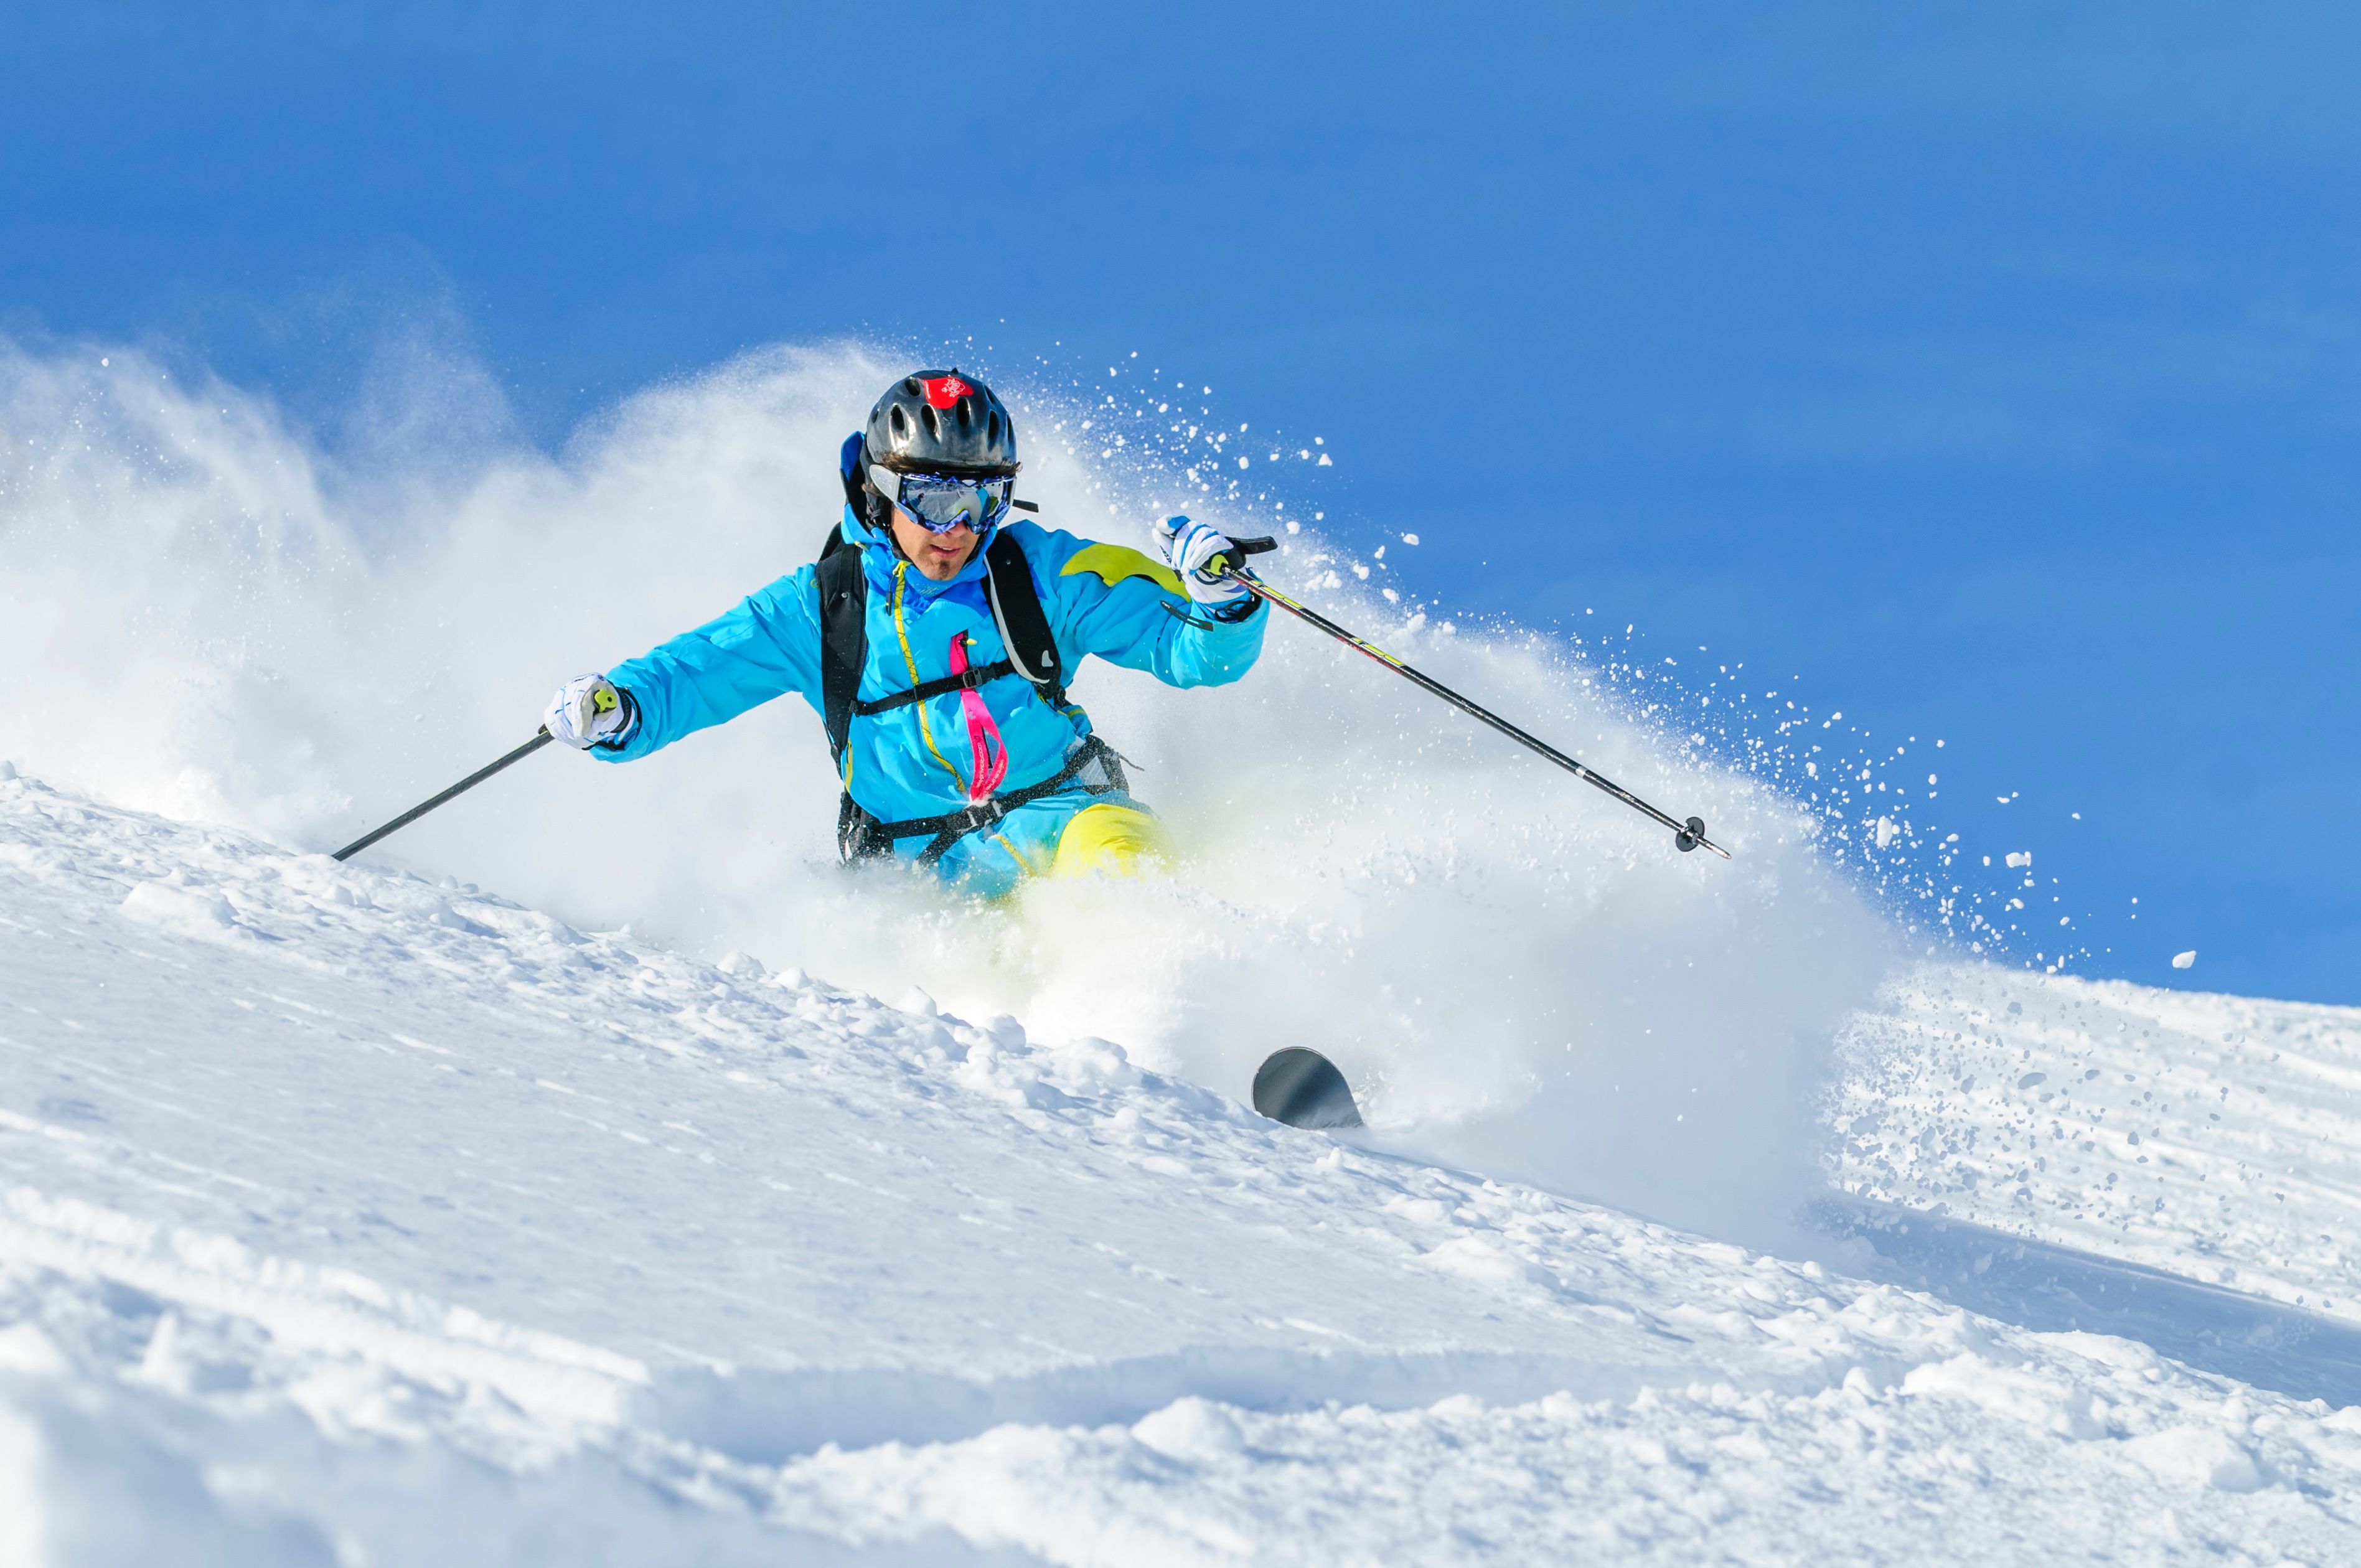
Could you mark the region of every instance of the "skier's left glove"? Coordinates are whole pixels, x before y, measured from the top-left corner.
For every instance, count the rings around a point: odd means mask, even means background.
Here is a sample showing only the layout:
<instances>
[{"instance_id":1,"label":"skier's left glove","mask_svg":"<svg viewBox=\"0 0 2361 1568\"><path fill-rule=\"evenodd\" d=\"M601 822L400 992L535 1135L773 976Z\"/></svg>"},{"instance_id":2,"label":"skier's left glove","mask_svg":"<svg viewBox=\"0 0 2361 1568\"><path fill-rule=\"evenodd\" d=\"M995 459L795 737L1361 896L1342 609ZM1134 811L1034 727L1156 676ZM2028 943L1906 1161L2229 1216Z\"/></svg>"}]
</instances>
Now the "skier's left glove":
<instances>
[{"instance_id":1,"label":"skier's left glove","mask_svg":"<svg viewBox=\"0 0 2361 1568\"><path fill-rule=\"evenodd\" d=\"M544 727L553 739L577 749L587 750L597 744L611 749L620 746L638 719L636 707L627 691L613 685L604 675L593 674L578 676L558 690L544 714Z\"/></svg>"},{"instance_id":2,"label":"skier's left glove","mask_svg":"<svg viewBox=\"0 0 2361 1568\"><path fill-rule=\"evenodd\" d=\"M1210 610L1222 612L1220 619L1235 620L1257 604L1247 588L1224 568L1245 559L1230 538L1210 524L1193 521L1186 516L1173 516L1156 525L1155 533L1166 560L1177 573L1191 600Z\"/></svg>"}]
</instances>

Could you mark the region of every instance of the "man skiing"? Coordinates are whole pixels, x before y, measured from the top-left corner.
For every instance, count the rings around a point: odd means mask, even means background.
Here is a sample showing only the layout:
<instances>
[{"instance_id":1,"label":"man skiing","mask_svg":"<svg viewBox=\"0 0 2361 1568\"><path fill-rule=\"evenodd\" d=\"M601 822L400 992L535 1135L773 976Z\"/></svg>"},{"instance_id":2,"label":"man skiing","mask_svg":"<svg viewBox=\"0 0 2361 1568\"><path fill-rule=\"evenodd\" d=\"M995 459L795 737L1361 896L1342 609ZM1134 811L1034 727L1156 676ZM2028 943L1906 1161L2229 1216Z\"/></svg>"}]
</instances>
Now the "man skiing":
<instances>
[{"instance_id":1,"label":"man skiing","mask_svg":"<svg viewBox=\"0 0 2361 1568\"><path fill-rule=\"evenodd\" d=\"M544 720L551 737L611 762L635 759L791 691L802 695L823 718L841 784L839 844L847 861L895 857L987 897L1010 891L1026 876L1130 869L1165 849L1155 817L1130 795L1120 760L1064 689L1082 655L1094 654L1181 687L1226 684L1242 676L1259 654L1266 620L1258 599L1227 574L1240 554L1218 529L1175 516L1156 528L1166 565L1130 548L1084 540L1009 517L1018 464L1013 420L990 389L956 370L919 370L891 385L840 454L847 506L818 562L787 574L715 620L607 673L571 680L553 698Z\"/></svg>"}]
</instances>

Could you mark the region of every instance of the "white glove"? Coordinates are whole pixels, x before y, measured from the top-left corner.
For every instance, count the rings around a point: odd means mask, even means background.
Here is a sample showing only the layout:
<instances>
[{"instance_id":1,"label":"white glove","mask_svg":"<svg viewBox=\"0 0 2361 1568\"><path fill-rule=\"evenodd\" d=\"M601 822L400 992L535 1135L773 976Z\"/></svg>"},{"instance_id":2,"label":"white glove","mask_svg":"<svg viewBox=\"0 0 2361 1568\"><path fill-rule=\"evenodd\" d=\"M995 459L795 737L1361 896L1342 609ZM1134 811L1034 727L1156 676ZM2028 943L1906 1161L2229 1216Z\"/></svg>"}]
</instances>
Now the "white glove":
<instances>
[{"instance_id":1,"label":"white glove","mask_svg":"<svg viewBox=\"0 0 2361 1568\"><path fill-rule=\"evenodd\" d=\"M624 730L637 715L628 697L601 674L590 674L577 676L558 690L545 711L544 724L554 740L583 751Z\"/></svg>"},{"instance_id":2,"label":"white glove","mask_svg":"<svg viewBox=\"0 0 2361 1568\"><path fill-rule=\"evenodd\" d=\"M1196 603L1210 608L1232 605L1250 591L1228 574L1208 571L1209 565L1226 554L1233 564L1243 560L1232 540L1210 524L1196 522L1185 516L1173 516L1157 524L1154 532L1166 560L1179 575L1189 596Z\"/></svg>"}]
</instances>

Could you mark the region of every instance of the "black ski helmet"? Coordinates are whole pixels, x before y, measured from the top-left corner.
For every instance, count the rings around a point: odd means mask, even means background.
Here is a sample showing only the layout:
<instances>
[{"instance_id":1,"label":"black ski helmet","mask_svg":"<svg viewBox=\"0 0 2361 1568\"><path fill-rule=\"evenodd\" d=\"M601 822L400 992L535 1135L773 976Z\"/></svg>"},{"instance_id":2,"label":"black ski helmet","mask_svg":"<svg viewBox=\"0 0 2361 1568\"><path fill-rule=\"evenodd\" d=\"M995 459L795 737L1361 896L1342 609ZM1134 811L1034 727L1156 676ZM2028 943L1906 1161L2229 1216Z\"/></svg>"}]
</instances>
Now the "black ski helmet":
<instances>
[{"instance_id":1,"label":"black ski helmet","mask_svg":"<svg viewBox=\"0 0 2361 1568\"><path fill-rule=\"evenodd\" d=\"M877 400L868 418L863 440L868 462L900 472L946 473L986 477L1013 476L1019 467L1012 417L1001 400L981 380L953 369L921 369L898 379Z\"/></svg>"}]
</instances>

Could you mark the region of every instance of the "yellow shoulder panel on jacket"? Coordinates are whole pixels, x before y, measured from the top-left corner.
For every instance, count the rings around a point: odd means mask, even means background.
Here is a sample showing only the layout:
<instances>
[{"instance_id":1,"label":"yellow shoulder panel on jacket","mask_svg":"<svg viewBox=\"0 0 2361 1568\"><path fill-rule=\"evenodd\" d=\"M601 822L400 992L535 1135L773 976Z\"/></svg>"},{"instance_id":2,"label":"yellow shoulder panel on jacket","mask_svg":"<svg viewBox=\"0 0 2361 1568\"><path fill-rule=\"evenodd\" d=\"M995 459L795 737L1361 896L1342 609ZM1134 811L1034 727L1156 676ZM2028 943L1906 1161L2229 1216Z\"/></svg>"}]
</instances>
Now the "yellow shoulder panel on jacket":
<instances>
[{"instance_id":1,"label":"yellow shoulder panel on jacket","mask_svg":"<svg viewBox=\"0 0 2361 1568\"><path fill-rule=\"evenodd\" d=\"M1109 588L1130 577L1146 577L1169 593L1184 598L1188 596L1179 576L1169 567L1130 547L1094 542L1075 552L1061 570L1060 576L1087 572L1098 576Z\"/></svg>"}]
</instances>

